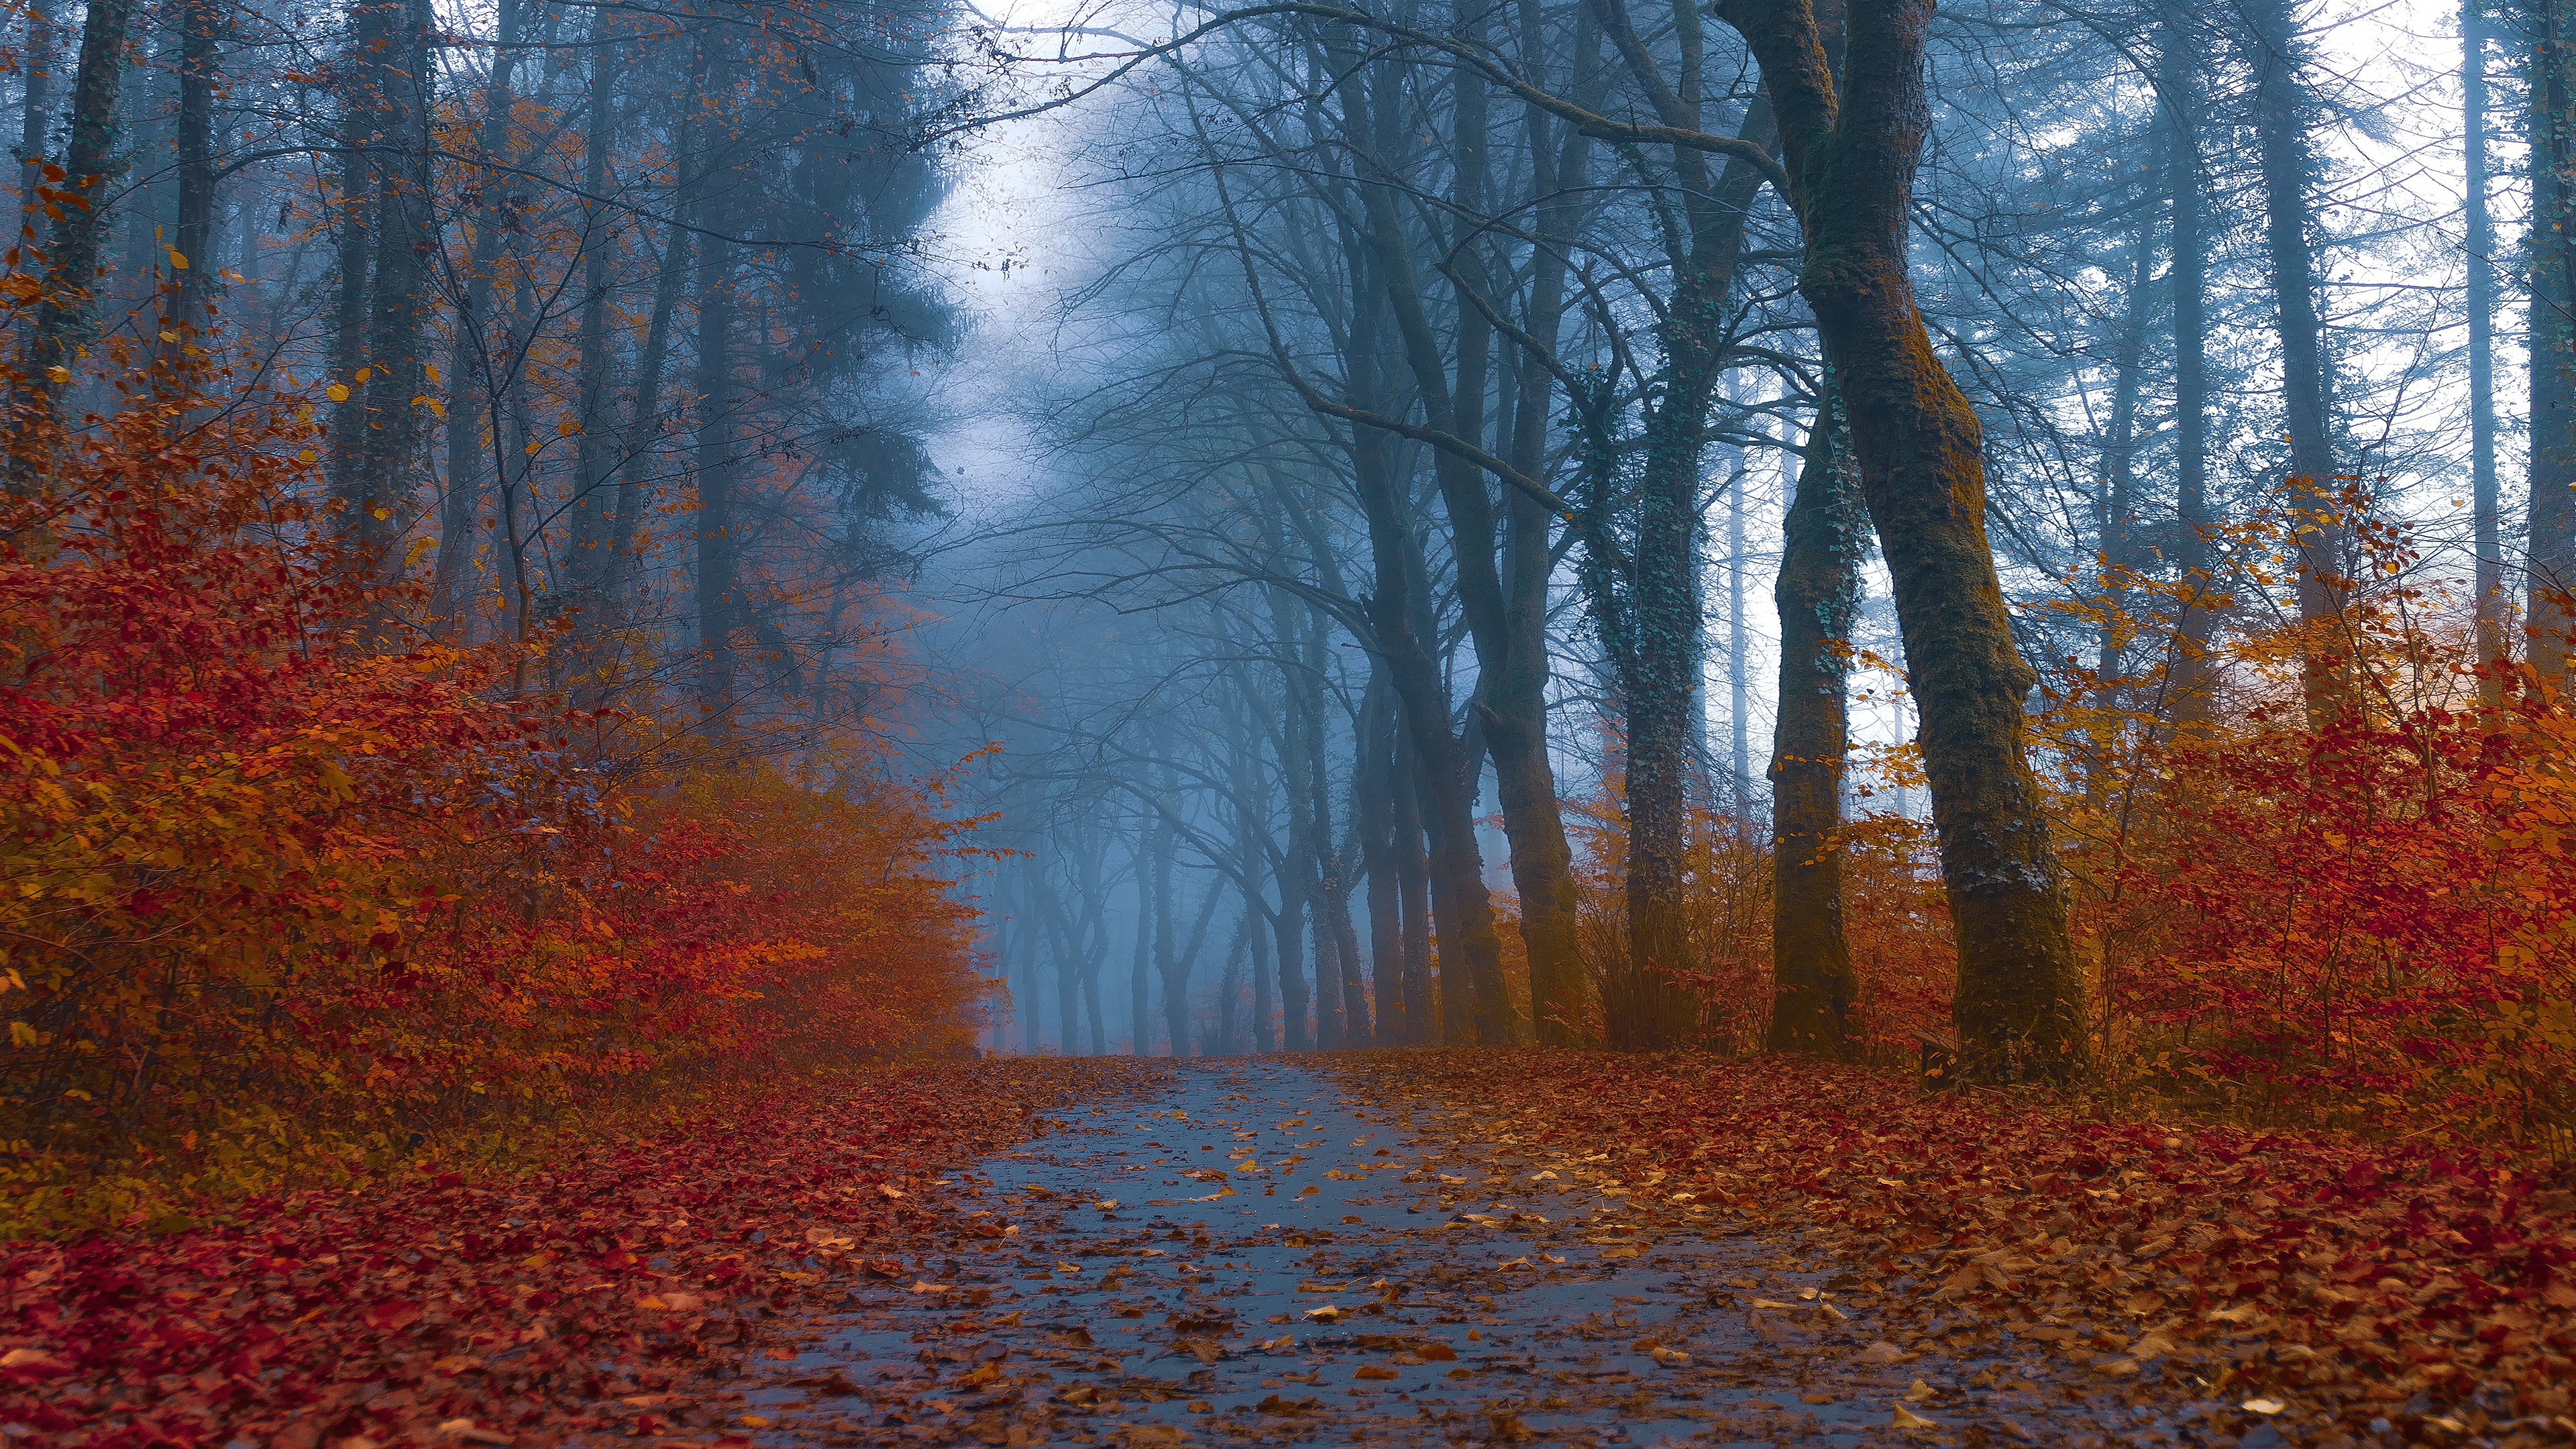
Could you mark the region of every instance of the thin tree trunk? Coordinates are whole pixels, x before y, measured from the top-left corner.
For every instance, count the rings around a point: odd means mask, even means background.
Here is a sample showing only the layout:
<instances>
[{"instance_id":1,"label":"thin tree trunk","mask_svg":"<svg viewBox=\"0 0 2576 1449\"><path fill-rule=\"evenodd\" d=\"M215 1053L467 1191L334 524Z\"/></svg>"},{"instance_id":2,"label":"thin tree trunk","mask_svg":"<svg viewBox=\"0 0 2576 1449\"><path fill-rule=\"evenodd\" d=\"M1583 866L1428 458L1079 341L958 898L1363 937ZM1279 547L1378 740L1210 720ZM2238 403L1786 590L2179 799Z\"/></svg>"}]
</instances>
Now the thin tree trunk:
<instances>
[{"instance_id":1,"label":"thin tree trunk","mask_svg":"<svg viewBox=\"0 0 2576 1449\"><path fill-rule=\"evenodd\" d=\"M1854 1046L1849 1013L1859 996L1845 928L1839 832L1848 740L1847 647L1857 607L1867 523L1844 442L1846 429L1838 398L1829 394L1818 411L1784 528L1783 552L1775 586L1781 641L1777 716L1769 775L1773 786L1773 963L1775 994L1768 1038L1769 1049L1848 1059Z\"/></svg>"},{"instance_id":2,"label":"thin tree trunk","mask_svg":"<svg viewBox=\"0 0 2576 1449\"><path fill-rule=\"evenodd\" d=\"M1480 722L1494 764L1529 973L1531 1032L1542 1045L1570 1046L1581 1040L1588 987L1579 932L1579 897L1547 743L1548 613L1554 523L1545 505L1516 488L1506 496L1502 658L1483 695ZM1589 141L1570 127L1555 128L1543 109L1526 111L1539 243L1532 254L1523 331L1552 353L1562 332L1566 288L1565 257L1580 223ZM1509 456L1526 478L1546 473L1555 379L1542 356L1522 355L1515 380ZM1578 15L1573 79L1578 96L1597 89L1595 24L1588 9ZM1538 56L1546 49L1538 0L1524 0L1519 9L1523 55Z\"/></svg>"},{"instance_id":3,"label":"thin tree trunk","mask_svg":"<svg viewBox=\"0 0 2576 1449\"><path fill-rule=\"evenodd\" d=\"M1247 913L1239 917L1229 945L1221 979L1217 1054L1227 1056L1239 1054L1243 1041L1240 1019L1243 1010L1240 999L1242 972L1248 958L1253 931L1251 916Z\"/></svg>"},{"instance_id":4,"label":"thin tree trunk","mask_svg":"<svg viewBox=\"0 0 2576 1449\"><path fill-rule=\"evenodd\" d=\"M1400 897L1395 845L1394 703L1381 666L1373 670L1360 713L1352 817L1361 841L1370 932L1371 987L1374 998L1374 1046L1403 1046L1409 1038L1403 988L1404 971Z\"/></svg>"},{"instance_id":5,"label":"thin tree trunk","mask_svg":"<svg viewBox=\"0 0 2576 1449\"><path fill-rule=\"evenodd\" d=\"M336 274L329 367L337 401L330 424L326 457L332 494L342 510L341 526L372 551L381 547L383 533L375 514L375 481L361 471L369 418L368 389L354 377L366 363L370 311L369 264L388 107L387 58L395 43L392 19L397 6L384 0L352 0L347 9L347 44L332 80L338 112L339 192L333 230Z\"/></svg>"},{"instance_id":6,"label":"thin tree trunk","mask_svg":"<svg viewBox=\"0 0 2576 1449\"><path fill-rule=\"evenodd\" d=\"M1155 884L1155 864L1161 856L1160 823L1148 828L1140 838L1134 864L1137 899L1135 943L1129 984L1131 1037L1130 1054L1137 1057L1151 1054L1148 974L1158 905Z\"/></svg>"},{"instance_id":7,"label":"thin tree trunk","mask_svg":"<svg viewBox=\"0 0 2576 1449\"><path fill-rule=\"evenodd\" d=\"M30 242L34 241L33 221L42 206L38 196L49 122L48 108L54 40L53 27L45 0L29 0L25 13L21 131L21 167L17 197L27 230L22 235Z\"/></svg>"},{"instance_id":8,"label":"thin tree trunk","mask_svg":"<svg viewBox=\"0 0 2576 1449\"><path fill-rule=\"evenodd\" d=\"M2284 503L2292 511L2299 562L2297 596L2302 632L2302 684L2312 728L2322 728L2347 714L2357 697L2348 678L2351 648L2343 615L2348 594L2342 557L2347 536L2340 514L2327 400L2323 338L2305 184L2310 159L2293 24L2287 0L2254 0L2249 10L2256 77L2254 115L2266 212L2265 236L2282 354L2285 428L2289 435L2289 472Z\"/></svg>"},{"instance_id":9,"label":"thin tree trunk","mask_svg":"<svg viewBox=\"0 0 2576 1449\"><path fill-rule=\"evenodd\" d=\"M1173 845L1171 832L1165 829L1157 835L1162 848L1156 852L1153 863L1151 923L1153 927L1155 973L1166 985L1165 1002L1168 1023L1171 1003L1168 985L1177 970L1178 957L1174 929L1171 877ZM1149 1020L1144 1013L1148 998L1140 991L1137 1002L1139 1040L1136 1055L1153 1055ZM1185 1032L1170 1038L1171 1054L1182 1055Z\"/></svg>"},{"instance_id":10,"label":"thin tree trunk","mask_svg":"<svg viewBox=\"0 0 2576 1449\"><path fill-rule=\"evenodd\" d=\"M699 504L695 520L695 596L700 654L697 690L699 709L712 732L721 735L731 730L737 702L734 636L740 624L739 543L733 517L734 331L736 313L732 245L711 236L702 240L697 310L699 363L695 471Z\"/></svg>"},{"instance_id":11,"label":"thin tree trunk","mask_svg":"<svg viewBox=\"0 0 2576 1449\"><path fill-rule=\"evenodd\" d=\"M1421 804L1424 787L1411 739L1399 714L1393 726L1390 797L1393 811L1395 864L1401 912L1403 1017L1406 1035L1397 1045L1429 1045L1440 1037L1440 1026L1433 1003L1434 950L1430 906L1430 877Z\"/></svg>"},{"instance_id":12,"label":"thin tree trunk","mask_svg":"<svg viewBox=\"0 0 2576 1449\"><path fill-rule=\"evenodd\" d=\"M1737 794L1735 808L1740 818L1749 821L1752 814L1749 739L1750 692L1749 687L1749 635L1746 605L1746 474L1740 471L1735 485L1729 489L1727 520L1727 583L1729 607L1728 650L1731 767Z\"/></svg>"},{"instance_id":13,"label":"thin tree trunk","mask_svg":"<svg viewBox=\"0 0 2576 1449\"><path fill-rule=\"evenodd\" d=\"M1313 1005L1318 1049L1335 1050L1344 1046L1342 975L1349 968L1338 951L1338 941L1326 919L1333 900L1335 865L1330 851L1333 833L1323 693L1326 618L1311 608L1295 650L1299 665L1291 697L1301 717L1304 741L1302 778L1289 781L1289 788L1303 790L1307 799L1306 862L1315 964Z\"/></svg>"},{"instance_id":14,"label":"thin tree trunk","mask_svg":"<svg viewBox=\"0 0 2576 1449\"><path fill-rule=\"evenodd\" d=\"M469 639L467 581L483 499L482 424L499 432L499 418L490 405L496 390L491 374L494 277L505 232L496 206L484 205L473 214L474 236L466 264L465 291L453 323L446 388L445 453L447 474L432 584L432 613L461 643ZM522 11L519 0L498 0L492 69L487 78L478 141L479 158L486 166L507 162L512 111L515 105L514 82Z\"/></svg>"},{"instance_id":15,"label":"thin tree trunk","mask_svg":"<svg viewBox=\"0 0 2576 1449\"><path fill-rule=\"evenodd\" d=\"M2482 702L2492 708L2503 704L2503 667L2509 659L2496 451L2493 345L2493 317L2495 305L2494 236L2488 208L2487 107L2484 0L2464 0L2461 11L2464 156L2464 238L2468 278L2470 419L2472 451L2472 497L2475 558L2475 622Z\"/></svg>"},{"instance_id":16,"label":"thin tree trunk","mask_svg":"<svg viewBox=\"0 0 2576 1449\"><path fill-rule=\"evenodd\" d=\"M2207 487L2208 419L2206 272L2198 131L2196 68L2201 58L2191 9L2178 5L2168 11L2160 31L2160 96L2165 112L2167 150L2163 170L2170 236L2174 364L2176 501L2179 530L2175 562L2178 575L2195 593L2179 607L2169 693L2171 719L2181 730L2197 732L2207 726L2215 709L2216 672L2209 651L2219 611L2195 597L2214 583L2209 533L2214 524Z\"/></svg>"},{"instance_id":17,"label":"thin tree trunk","mask_svg":"<svg viewBox=\"0 0 2576 1449\"><path fill-rule=\"evenodd\" d=\"M1311 798L1306 786L1308 752L1317 746L1308 738L1310 714L1303 706L1304 690L1298 643L1305 610L1295 607L1283 590L1269 591L1275 646L1281 657L1281 727L1278 732L1278 776L1288 815L1287 836L1276 879L1281 899L1279 916L1273 922L1285 1050L1305 1051L1314 1045L1309 1016L1309 987L1303 969L1303 943L1313 871Z\"/></svg>"},{"instance_id":18,"label":"thin tree trunk","mask_svg":"<svg viewBox=\"0 0 2576 1449\"><path fill-rule=\"evenodd\" d=\"M1426 821L1432 844L1432 885L1440 939L1443 1036L1497 1043L1509 1040L1509 1014L1502 986L1500 942L1474 833L1473 769L1450 730L1446 684L1428 646L1437 622L1413 605L1422 572L1403 556L1413 548L1410 513L1388 461L1384 437L1362 427L1372 437L1354 440L1356 480L1371 536L1377 590L1372 621L1419 752L1435 784ZM1353 287L1352 351L1368 360L1351 385L1354 405L1382 412L1380 348L1389 340L1402 348L1433 428L1454 433L1459 414L1411 273L1392 187L1381 181L1360 185L1368 231L1346 241ZM1495 562L1495 529L1483 478L1462 460L1445 451L1434 453L1434 473L1449 520L1461 599L1482 665L1489 670L1503 665L1501 588ZM1384 76L1349 105L1349 129L1380 155L1391 155L1400 120L1395 88ZM1384 322L1394 322L1394 338L1386 338ZM1364 446L1372 462L1356 466Z\"/></svg>"},{"instance_id":19,"label":"thin tree trunk","mask_svg":"<svg viewBox=\"0 0 2576 1449\"><path fill-rule=\"evenodd\" d=\"M2124 575L2141 562L2133 531L2136 501L2135 458L2154 241L2153 213L2143 213L2132 246L2130 277L2124 295L2124 310L2113 359L2113 400L2101 451L2105 484L2100 523L2100 558L2105 579L2102 600L2105 615L2097 635L2097 677L2105 690L2117 690L2125 667L2122 638L2128 593ZM2087 773L2088 785L2098 785L2103 773L2098 761Z\"/></svg>"},{"instance_id":20,"label":"thin tree trunk","mask_svg":"<svg viewBox=\"0 0 2576 1449\"><path fill-rule=\"evenodd\" d=\"M1266 1055L1275 1051L1275 1041L1271 989L1273 936L1257 922L1252 931L1252 1021L1254 1042L1259 1053ZM1266 915L1266 906L1256 900L1247 900L1247 909Z\"/></svg>"},{"instance_id":21,"label":"thin tree trunk","mask_svg":"<svg viewBox=\"0 0 2576 1449\"><path fill-rule=\"evenodd\" d=\"M583 290L578 327L578 418L572 523L576 666L584 673L584 694L594 699L600 694L603 635L617 622L614 596L623 565L619 537L640 522L617 512L618 495L608 483L616 437L607 415L614 363L608 335L614 227L606 203L585 201ZM620 56L610 34L610 10L595 11L591 30L592 70L584 162L584 188L590 197L607 197L610 186L609 159L615 140ZM1067 1042L1073 1040L1068 1009Z\"/></svg>"}]
</instances>

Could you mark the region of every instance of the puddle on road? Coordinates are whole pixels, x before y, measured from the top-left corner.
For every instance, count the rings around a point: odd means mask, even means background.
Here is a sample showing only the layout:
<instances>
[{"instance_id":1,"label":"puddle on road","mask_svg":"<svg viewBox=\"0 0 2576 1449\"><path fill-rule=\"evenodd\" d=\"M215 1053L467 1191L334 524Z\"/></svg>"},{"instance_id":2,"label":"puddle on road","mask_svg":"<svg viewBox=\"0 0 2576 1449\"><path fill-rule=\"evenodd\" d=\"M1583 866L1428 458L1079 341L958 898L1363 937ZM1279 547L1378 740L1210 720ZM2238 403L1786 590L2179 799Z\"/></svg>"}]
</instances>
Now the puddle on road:
<instances>
[{"instance_id":1,"label":"puddle on road","mask_svg":"<svg viewBox=\"0 0 2576 1449\"><path fill-rule=\"evenodd\" d=\"M2008 1359L1873 1366L1857 1362L1868 1316L1778 1242L1741 1233L1714 1212L1687 1226L1629 1221L1617 1196L1552 1170L1549 1156L1416 1132L1397 1110L1356 1102L1324 1075L1270 1061L1183 1067L1176 1088L1154 1099L1055 1115L1063 1129L953 1180L967 1245L859 1286L792 1363L770 1363L745 1404L762 1439L784 1444L1166 1444L1301 1439L1395 1443L1705 1444L2055 1442L2000 1414L2037 1408ZM1947 1414L1973 1374L2006 1376L1970 1421ZM1889 1427L1910 1385L1929 1430Z\"/></svg>"}]
</instances>

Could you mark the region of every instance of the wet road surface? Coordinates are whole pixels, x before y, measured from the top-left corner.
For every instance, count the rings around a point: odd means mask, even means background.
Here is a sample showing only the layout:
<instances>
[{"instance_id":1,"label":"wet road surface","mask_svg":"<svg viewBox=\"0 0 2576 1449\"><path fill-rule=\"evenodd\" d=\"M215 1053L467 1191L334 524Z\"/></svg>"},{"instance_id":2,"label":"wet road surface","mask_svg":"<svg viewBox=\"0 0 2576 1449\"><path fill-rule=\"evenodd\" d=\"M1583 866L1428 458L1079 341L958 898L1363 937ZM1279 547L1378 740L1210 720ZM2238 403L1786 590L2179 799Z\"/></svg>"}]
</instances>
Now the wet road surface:
<instances>
[{"instance_id":1,"label":"wet road surface","mask_svg":"<svg viewBox=\"0 0 2576 1449\"><path fill-rule=\"evenodd\" d=\"M1793 1237L1765 1236L1685 1201L1641 1212L1589 1157L1520 1145L1504 1133L1455 1138L1428 1104L1361 1101L1325 1074L1268 1060L1183 1066L1174 1088L1155 1098L1059 1113L1060 1130L945 1181L961 1225L955 1251L879 1265L789 1361L769 1361L744 1393L742 1424L765 1443L1054 1445L1284 1442L1640 1444L2153 1443L2194 1438L2062 1389L2026 1359L1923 1356L1874 1339L1868 1295L1805 1265Z\"/></svg>"}]
</instances>

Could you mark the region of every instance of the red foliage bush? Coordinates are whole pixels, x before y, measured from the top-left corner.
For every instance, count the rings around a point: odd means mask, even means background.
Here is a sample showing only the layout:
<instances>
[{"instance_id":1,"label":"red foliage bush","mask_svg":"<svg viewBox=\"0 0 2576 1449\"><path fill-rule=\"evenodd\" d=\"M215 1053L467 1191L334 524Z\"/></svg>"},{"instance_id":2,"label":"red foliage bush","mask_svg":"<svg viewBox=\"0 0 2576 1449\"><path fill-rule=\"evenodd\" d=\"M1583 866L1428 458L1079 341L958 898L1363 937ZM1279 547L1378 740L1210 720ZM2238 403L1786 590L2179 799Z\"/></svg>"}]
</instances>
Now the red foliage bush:
<instances>
[{"instance_id":1,"label":"red foliage bush","mask_svg":"<svg viewBox=\"0 0 2576 1449\"><path fill-rule=\"evenodd\" d=\"M304 426L252 401L182 430L171 406L140 402L54 450L39 493L13 501L0 534L0 1110L9 1138L0 1184L13 1190L0 1230L114 1220L178 1194L244 1192L312 1170L387 1166L433 1135L577 1101L635 1073L719 1069L961 1045L977 993L968 917L939 868L957 847L938 789L890 779L863 749L811 747L798 777L736 755L719 762L630 716L510 694L515 645L465 651L425 641L401 616L409 598L341 551L291 449Z\"/></svg>"}]
</instances>

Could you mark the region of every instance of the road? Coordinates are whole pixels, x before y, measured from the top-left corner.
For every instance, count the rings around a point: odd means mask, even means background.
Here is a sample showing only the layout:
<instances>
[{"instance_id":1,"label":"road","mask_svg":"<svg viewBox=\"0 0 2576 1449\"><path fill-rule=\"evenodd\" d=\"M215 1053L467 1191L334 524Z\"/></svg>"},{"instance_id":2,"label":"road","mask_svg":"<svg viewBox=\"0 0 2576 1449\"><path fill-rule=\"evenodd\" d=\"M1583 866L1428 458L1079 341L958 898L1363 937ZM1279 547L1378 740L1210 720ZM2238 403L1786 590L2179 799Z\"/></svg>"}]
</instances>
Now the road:
<instances>
[{"instance_id":1,"label":"road","mask_svg":"<svg viewBox=\"0 0 2576 1449\"><path fill-rule=\"evenodd\" d=\"M1200 1444L1301 1440L1403 1444L2054 1444L2192 1442L2190 1432L2081 1398L2025 1359L1915 1353L1875 1339L1869 1300L1801 1254L1794 1233L1758 1231L1686 1202L1643 1209L1563 1143L1537 1149L1494 1130L1466 1131L1439 1104L1367 1101L1326 1073L1266 1059L1187 1064L1161 1096L1073 1111L1029 1147L952 1175L941 1189L961 1222L955 1250L886 1264L808 1332L793 1358L768 1361L743 1396L744 1425L772 1444Z\"/></svg>"}]
</instances>

